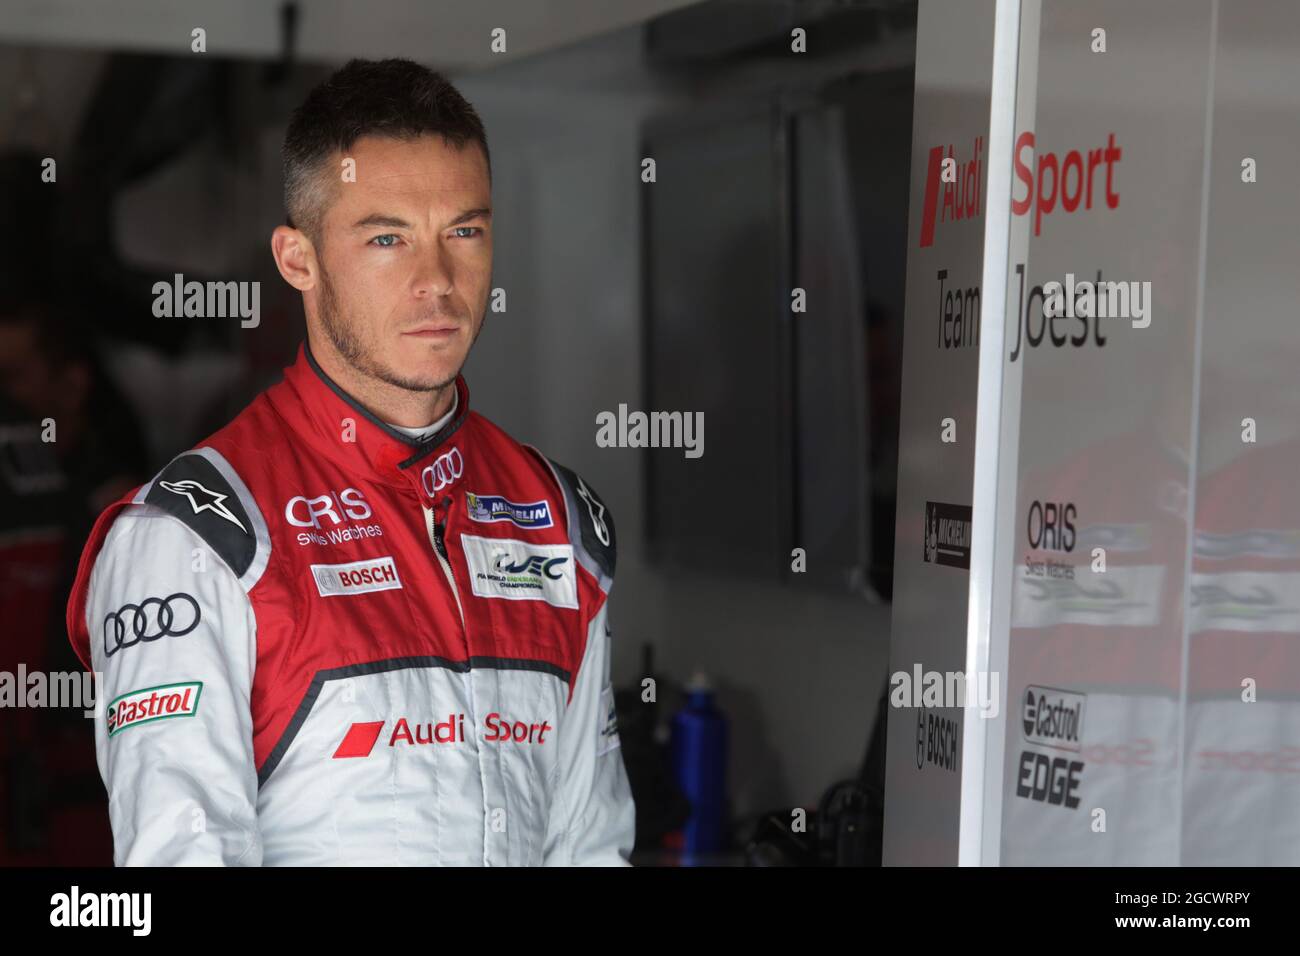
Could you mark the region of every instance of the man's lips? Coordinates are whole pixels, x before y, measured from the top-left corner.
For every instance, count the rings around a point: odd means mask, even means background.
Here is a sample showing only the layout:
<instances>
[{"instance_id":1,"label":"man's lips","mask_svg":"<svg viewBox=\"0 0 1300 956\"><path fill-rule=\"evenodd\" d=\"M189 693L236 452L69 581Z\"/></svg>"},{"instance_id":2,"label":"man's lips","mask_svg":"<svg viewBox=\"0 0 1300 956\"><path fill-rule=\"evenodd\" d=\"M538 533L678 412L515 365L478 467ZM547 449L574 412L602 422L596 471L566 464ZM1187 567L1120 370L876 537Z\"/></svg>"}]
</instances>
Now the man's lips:
<instances>
[{"instance_id":1,"label":"man's lips","mask_svg":"<svg viewBox=\"0 0 1300 956\"><path fill-rule=\"evenodd\" d=\"M431 325L429 326L421 326L401 333L405 336L433 339L450 338L458 333L460 327L455 325Z\"/></svg>"}]
</instances>

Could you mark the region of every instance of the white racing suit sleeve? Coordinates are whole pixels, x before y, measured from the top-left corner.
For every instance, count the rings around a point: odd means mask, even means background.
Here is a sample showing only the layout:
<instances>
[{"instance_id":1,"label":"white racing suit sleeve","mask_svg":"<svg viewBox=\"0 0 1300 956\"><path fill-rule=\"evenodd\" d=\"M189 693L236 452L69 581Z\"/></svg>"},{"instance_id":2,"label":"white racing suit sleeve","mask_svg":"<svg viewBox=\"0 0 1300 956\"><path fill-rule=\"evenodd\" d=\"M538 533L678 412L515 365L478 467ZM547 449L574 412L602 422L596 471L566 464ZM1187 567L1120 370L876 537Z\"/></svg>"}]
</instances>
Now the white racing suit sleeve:
<instances>
[{"instance_id":1,"label":"white racing suit sleeve","mask_svg":"<svg viewBox=\"0 0 1300 956\"><path fill-rule=\"evenodd\" d=\"M552 839L548 839L544 865L627 866L635 835L635 808L620 748L610 676L610 637L607 629L607 602L589 625L585 651L559 740L559 772L558 789L552 811Z\"/></svg>"},{"instance_id":2,"label":"white racing suit sleeve","mask_svg":"<svg viewBox=\"0 0 1300 956\"><path fill-rule=\"evenodd\" d=\"M248 596L230 568L184 522L147 504L125 510L112 526L90 576L87 615L93 669L101 676L95 726L98 765L107 789L116 865L260 865L262 852L256 817L257 777L253 748L250 695L256 656L255 618Z\"/></svg>"}]
</instances>

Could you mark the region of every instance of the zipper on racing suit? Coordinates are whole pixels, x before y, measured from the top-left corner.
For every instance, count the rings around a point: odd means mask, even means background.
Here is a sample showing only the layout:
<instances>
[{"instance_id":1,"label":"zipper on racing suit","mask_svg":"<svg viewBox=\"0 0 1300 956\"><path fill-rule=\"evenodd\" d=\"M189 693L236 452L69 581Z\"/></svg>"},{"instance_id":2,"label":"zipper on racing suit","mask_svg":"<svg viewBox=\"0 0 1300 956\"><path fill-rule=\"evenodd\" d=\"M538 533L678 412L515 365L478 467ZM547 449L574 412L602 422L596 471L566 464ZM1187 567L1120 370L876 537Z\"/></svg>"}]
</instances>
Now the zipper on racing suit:
<instances>
[{"instance_id":1,"label":"zipper on racing suit","mask_svg":"<svg viewBox=\"0 0 1300 956\"><path fill-rule=\"evenodd\" d=\"M465 626L463 609L452 570L449 563L445 542L445 531L450 508L453 499L449 496L445 496L432 507L424 507L429 536L440 565L449 584L458 609L463 630ZM446 509L441 517L437 514L439 504Z\"/></svg>"},{"instance_id":2,"label":"zipper on racing suit","mask_svg":"<svg viewBox=\"0 0 1300 956\"><path fill-rule=\"evenodd\" d=\"M458 590L448 558L445 540L446 528L453 499L446 495L432 507L425 506L428 533L436 555L450 586L461 618L462 629L468 648L468 637L465 627L465 620ZM484 846L483 861L486 866L494 865L494 857L489 819L492 808L489 803L489 785L480 759L480 779L483 788L484 808ZM472 723L477 723L477 712L472 676L468 684L470 718ZM440 516L439 505L443 509Z\"/></svg>"}]
</instances>

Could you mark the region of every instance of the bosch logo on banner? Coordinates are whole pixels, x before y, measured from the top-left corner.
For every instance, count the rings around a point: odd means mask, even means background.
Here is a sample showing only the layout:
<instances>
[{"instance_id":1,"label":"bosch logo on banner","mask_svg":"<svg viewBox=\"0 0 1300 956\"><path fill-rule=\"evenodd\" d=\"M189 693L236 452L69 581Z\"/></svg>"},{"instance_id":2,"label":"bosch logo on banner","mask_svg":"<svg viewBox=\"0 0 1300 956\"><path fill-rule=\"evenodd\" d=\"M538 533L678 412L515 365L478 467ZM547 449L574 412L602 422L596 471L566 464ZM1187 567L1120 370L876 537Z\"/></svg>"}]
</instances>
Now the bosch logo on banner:
<instances>
[{"instance_id":1,"label":"bosch logo on banner","mask_svg":"<svg viewBox=\"0 0 1300 956\"><path fill-rule=\"evenodd\" d=\"M925 248L933 245L936 221L947 222L973 218L981 214L981 154L983 147L983 137L976 137L970 152L960 162L955 155L953 146L936 146L929 151L925 194L922 216L920 247ZM942 204L939 196L942 185Z\"/></svg>"},{"instance_id":2,"label":"bosch logo on banner","mask_svg":"<svg viewBox=\"0 0 1300 956\"><path fill-rule=\"evenodd\" d=\"M464 467L463 457L458 448L453 447L450 451L443 453L432 463L426 466L421 473L421 479L424 490L429 497L433 497L437 492L449 486L462 476Z\"/></svg>"},{"instance_id":3,"label":"bosch logo on banner","mask_svg":"<svg viewBox=\"0 0 1300 956\"><path fill-rule=\"evenodd\" d=\"M922 769L928 763L945 770L954 771L957 765L959 741L959 728L956 720L937 716L927 712L924 707L918 709L918 718L916 746L917 769Z\"/></svg>"}]
</instances>

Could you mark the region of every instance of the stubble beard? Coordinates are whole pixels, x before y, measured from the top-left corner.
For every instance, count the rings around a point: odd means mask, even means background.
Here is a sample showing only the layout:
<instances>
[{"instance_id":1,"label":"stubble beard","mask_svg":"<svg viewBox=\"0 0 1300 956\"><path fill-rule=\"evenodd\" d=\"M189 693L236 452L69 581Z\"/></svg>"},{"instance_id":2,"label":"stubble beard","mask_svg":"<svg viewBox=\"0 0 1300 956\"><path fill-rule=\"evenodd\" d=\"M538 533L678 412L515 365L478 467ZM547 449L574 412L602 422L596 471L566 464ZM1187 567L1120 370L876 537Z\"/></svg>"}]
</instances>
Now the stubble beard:
<instances>
[{"instance_id":1,"label":"stubble beard","mask_svg":"<svg viewBox=\"0 0 1300 956\"><path fill-rule=\"evenodd\" d=\"M460 373L459 368L444 381L404 378L376 358L373 345L366 342L343 318L337 294L327 272L322 268L319 314L323 330L340 356L359 374L409 392L426 393L439 391L453 384ZM483 329L481 323L470 346Z\"/></svg>"}]
</instances>

